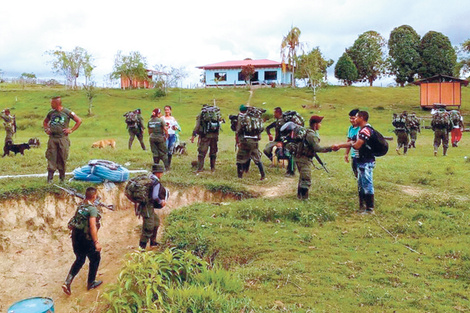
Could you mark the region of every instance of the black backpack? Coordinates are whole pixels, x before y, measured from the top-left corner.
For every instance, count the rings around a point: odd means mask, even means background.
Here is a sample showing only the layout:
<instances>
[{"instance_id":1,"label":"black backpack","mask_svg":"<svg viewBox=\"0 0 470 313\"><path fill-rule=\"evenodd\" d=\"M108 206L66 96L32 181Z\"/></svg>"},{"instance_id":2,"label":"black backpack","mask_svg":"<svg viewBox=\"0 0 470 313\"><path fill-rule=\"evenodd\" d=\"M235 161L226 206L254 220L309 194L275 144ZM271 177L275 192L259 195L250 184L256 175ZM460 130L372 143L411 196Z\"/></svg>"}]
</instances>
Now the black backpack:
<instances>
[{"instance_id":1,"label":"black backpack","mask_svg":"<svg viewBox=\"0 0 470 313\"><path fill-rule=\"evenodd\" d=\"M365 126L370 128L371 129L371 133L370 140L368 141L366 146L371 152L375 157L380 157L386 155L388 151L389 147L388 143L384 137L381 133L370 126Z\"/></svg>"}]
</instances>

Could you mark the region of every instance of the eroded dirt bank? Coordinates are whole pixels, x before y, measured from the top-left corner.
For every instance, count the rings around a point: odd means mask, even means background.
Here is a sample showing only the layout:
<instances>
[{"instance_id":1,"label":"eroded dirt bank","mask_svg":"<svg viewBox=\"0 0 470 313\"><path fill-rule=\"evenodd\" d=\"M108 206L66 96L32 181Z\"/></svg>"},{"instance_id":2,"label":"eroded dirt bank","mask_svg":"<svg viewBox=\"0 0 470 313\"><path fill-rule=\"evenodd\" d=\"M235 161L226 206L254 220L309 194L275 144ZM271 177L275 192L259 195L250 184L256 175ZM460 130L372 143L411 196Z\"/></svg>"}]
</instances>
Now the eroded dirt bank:
<instances>
[{"instance_id":1,"label":"eroded dirt bank","mask_svg":"<svg viewBox=\"0 0 470 313\"><path fill-rule=\"evenodd\" d=\"M72 296L66 296L61 289L63 281L74 259L69 232L66 226L69 219L74 213L78 200L68 196L58 197L50 195L43 199L25 198L0 202L0 311L5 312L9 306L17 301L30 297L50 297L55 301L55 312L93 312L93 303L105 287L86 292L86 277L88 270L88 261L72 284ZM98 279L103 280L105 285L115 282L125 255L135 250L138 244L141 221L134 215L133 204L123 195L124 183L111 190L98 189L103 202L115 204L116 211L112 212L105 209L99 234L100 243L103 247ZM235 200L233 195L220 192L212 192L199 188L192 188L181 190L170 186L171 198L166 208L157 212L163 217L174 209L198 202L217 202Z\"/></svg>"}]
</instances>

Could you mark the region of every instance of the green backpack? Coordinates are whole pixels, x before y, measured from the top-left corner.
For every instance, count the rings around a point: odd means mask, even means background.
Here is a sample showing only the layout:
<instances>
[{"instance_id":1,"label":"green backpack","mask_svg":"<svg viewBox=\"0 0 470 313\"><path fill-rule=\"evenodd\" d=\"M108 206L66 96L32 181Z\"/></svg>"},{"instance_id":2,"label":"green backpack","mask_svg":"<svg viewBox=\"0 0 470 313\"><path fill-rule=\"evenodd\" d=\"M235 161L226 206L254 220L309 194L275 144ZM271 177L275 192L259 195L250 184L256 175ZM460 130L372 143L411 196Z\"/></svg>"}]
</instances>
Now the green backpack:
<instances>
[{"instance_id":1,"label":"green backpack","mask_svg":"<svg viewBox=\"0 0 470 313\"><path fill-rule=\"evenodd\" d=\"M445 110L438 110L433 116L431 123L431 126L434 128L441 128L439 129L449 128L450 124L450 120L449 113Z\"/></svg>"},{"instance_id":2,"label":"green backpack","mask_svg":"<svg viewBox=\"0 0 470 313\"><path fill-rule=\"evenodd\" d=\"M201 109L200 117L200 121L202 128L202 130L203 134L212 133L218 132L220 128L220 124L221 118L220 108L216 106L212 106L206 105Z\"/></svg>"},{"instance_id":3,"label":"green backpack","mask_svg":"<svg viewBox=\"0 0 470 313\"><path fill-rule=\"evenodd\" d=\"M246 113L238 115L238 123L240 123L242 129L245 134L253 136L258 135L262 133L264 129L262 116L266 111L266 110L254 107L248 107Z\"/></svg>"},{"instance_id":4,"label":"green backpack","mask_svg":"<svg viewBox=\"0 0 470 313\"><path fill-rule=\"evenodd\" d=\"M68 228L71 230L83 230L84 232L88 232L88 229L89 225L88 220L90 216L90 210L89 212L90 207L94 207L93 206L89 204L85 204L81 203L78 207L73 217L69 220L68 224ZM97 219L99 220L101 216L99 215Z\"/></svg>"},{"instance_id":5,"label":"green backpack","mask_svg":"<svg viewBox=\"0 0 470 313\"><path fill-rule=\"evenodd\" d=\"M458 126L460 124L461 118L460 112L456 110L451 110L450 113L450 119L454 127Z\"/></svg>"},{"instance_id":6,"label":"green backpack","mask_svg":"<svg viewBox=\"0 0 470 313\"><path fill-rule=\"evenodd\" d=\"M151 187L152 188L156 181L150 178L148 174L143 174L129 180L126 186L125 190L125 194L128 199L132 202L138 204L144 204L148 202L150 198Z\"/></svg>"},{"instance_id":7,"label":"green backpack","mask_svg":"<svg viewBox=\"0 0 470 313\"><path fill-rule=\"evenodd\" d=\"M304 119L298 112L293 110L288 110L290 111L283 112L282 115L282 121L281 125L291 121L292 122L303 127L304 127Z\"/></svg>"}]
</instances>

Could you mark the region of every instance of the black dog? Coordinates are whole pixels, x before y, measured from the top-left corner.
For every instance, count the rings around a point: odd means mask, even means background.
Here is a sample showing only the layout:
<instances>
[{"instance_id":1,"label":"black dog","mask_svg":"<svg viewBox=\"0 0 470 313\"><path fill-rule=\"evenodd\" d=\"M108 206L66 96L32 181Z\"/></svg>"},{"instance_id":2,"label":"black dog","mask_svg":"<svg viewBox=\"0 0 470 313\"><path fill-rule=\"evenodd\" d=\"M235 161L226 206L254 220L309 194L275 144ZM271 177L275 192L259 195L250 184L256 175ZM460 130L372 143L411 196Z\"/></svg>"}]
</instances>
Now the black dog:
<instances>
[{"instance_id":1,"label":"black dog","mask_svg":"<svg viewBox=\"0 0 470 313\"><path fill-rule=\"evenodd\" d=\"M24 150L28 149L29 151L30 147L29 144L26 143L20 144L7 143L4 147L4 153L2 157L9 155L10 152L14 152L15 154L20 153L23 155L24 155Z\"/></svg>"}]
</instances>

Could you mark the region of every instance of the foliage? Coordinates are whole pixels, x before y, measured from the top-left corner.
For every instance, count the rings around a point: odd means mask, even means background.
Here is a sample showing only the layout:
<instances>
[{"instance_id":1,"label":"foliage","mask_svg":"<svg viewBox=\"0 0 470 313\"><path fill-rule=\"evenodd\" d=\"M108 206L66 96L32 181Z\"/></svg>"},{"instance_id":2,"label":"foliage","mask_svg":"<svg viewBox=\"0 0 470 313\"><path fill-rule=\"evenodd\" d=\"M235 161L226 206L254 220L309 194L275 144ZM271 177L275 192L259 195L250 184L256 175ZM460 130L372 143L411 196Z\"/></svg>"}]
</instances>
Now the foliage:
<instances>
[{"instance_id":1,"label":"foliage","mask_svg":"<svg viewBox=\"0 0 470 313\"><path fill-rule=\"evenodd\" d=\"M301 33L300 29L297 27L291 26L291 29L286 36L283 37L281 44L281 55L283 62L287 57L287 62L290 66L293 72L292 87L295 87L295 69L297 65L296 63L297 59L297 51L300 46L299 38Z\"/></svg>"},{"instance_id":2,"label":"foliage","mask_svg":"<svg viewBox=\"0 0 470 313\"><path fill-rule=\"evenodd\" d=\"M433 31L430 31L422 37L419 48L422 63L418 71L421 78L428 78L437 75L446 75L450 76L454 75L454 70L457 58L456 53L450 42L449 38L441 33Z\"/></svg>"},{"instance_id":3,"label":"foliage","mask_svg":"<svg viewBox=\"0 0 470 313\"><path fill-rule=\"evenodd\" d=\"M246 84L251 81L255 73L255 69L253 65L252 64L248 64L241 67L241 75L243 78Z\"/></svg>"},{"instance_id":4,"label":"foliage","mask_svg":"<svg viewBox=\"0 0 470 313\"><path fill-rule=\"evenodd\" d=\"M406 82L410 83L414 81L414 77L417 73L420 63L420 56L419 51L420 37L412 27L408 25L403 25L392 30L388 44L390 59L390 66L391 74L396 76L395 81L403 87Z\"/></svg>"},{"instance_id":5,"label":"foliage","mask_svg":"<svg viewBox=\"0 0 470 313\"><path fill-rule=\"evenodd\" d=\"M87 84L84 84L83 87L85 94L86 97L88 101L88 116L92 116L93 115L92 110L93 104L93 100L97 95L97 91L95 85L95 83L91 83Z\"/></svg>"},{"instance_id":6,"label":"foliage","mask_svg":"<svg viewBox=\"0 0 470 313\"><path fill-rule=\"evenodd\" d=\"M166 66L162 64L154 66L157 72L158 72L157 77L157 82L163 82L165 86L165 89L174 87L178 87L180 83L184 78L188 77L188 72L185 67L178 68Z\"/></svg>"},{"instance_id":7,"label":"foliage","mask_svg":"<svg viewBox=\"0 0 470 313\"><path fill-rule=\"evenodd\" d=\"M459 50L459 61L457 64L457 73L460 73L461 70L464 75L470 73L470 38L463 43L462 42L461 46Z\"/></svg>"},{"instance_id":8,"label":"foliage","mask_svg":"<svg viewBox=\"0 0 470 313\"><path fill-rule=\"evenodd\" d=\"M91 77L91 73L94 67L93 63L92 65L93 60L92 56L83 48L77 46L71 51L65 51L60 47L56 50L52 50L45 52L53 58L52 65L52 69L57 73L62 73L65 75L68 85L73 89L77 89L77 79L82 72L87 78Z\"/></svg>"},{"instance_id":9,"label":"foliage","mask_svg":"<svg viewBox=\"0 0 470 313\"><path fill-rule=\"evenodd\" d=\"M130 89L133 85L133 81L144 81L148 80L147 65L146 58L142 56L140 52L136 51L130 51L129 55L125 55L119 50L115 56L115 60L113 68L113 72L109 75L111 79L119 79L122 77L128 78L130 81Z\"/></svg>"},{"instance_id":10,"label":"foliage","mask_svg":"<svg viewBox=\"0 0 470 313\"><path fill-rule=\"evenodd\" d=\"M335 67L335 77L343 82L344 85L351 86L358 78L358 72L356 67L350 56L345 51L343 54L338 60Z\"/></svg>"},{"instance_id":11,"label":"foliage","mask_svg":"<svg viewBox=\"0 0 470 313\"><path fill-rule=\"evenodd\" d=\"M376 79L382 77L386 72L386 62L384 52L383 50L386 44L385 40L377 31L367 31L360 35L353 45L353 46L346 50L349 56L350 56L357 68L359 81L369 82L370 87Z\"/></svg>"},{"instance_id":12,"label":"foliage","mask_svg":"<svg viewBox=\"0 0 470 313\"><path fill-rule=\"evenodd\" d=\"M323 57L319 47L317 47L311 50L308 54L303 54L299 56L297 61L298 67L296 75L298 78L302 78L307 79L309 88L312 88L314 95L314 104L316 101L316 97L317 91L322 85L325 81L327 77L327 68L331 66L334 62L332 59L328 60Z\"/></svg>"}]
</instances>

